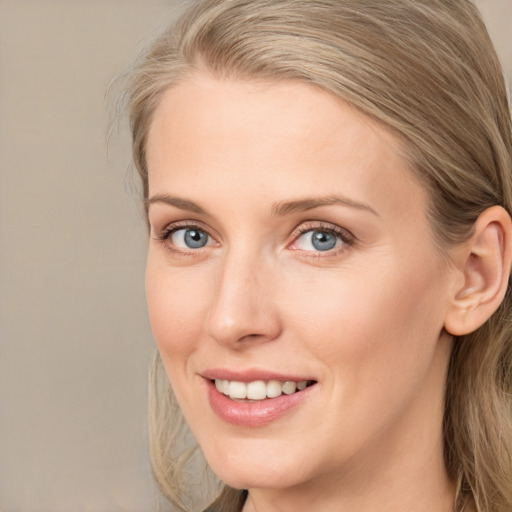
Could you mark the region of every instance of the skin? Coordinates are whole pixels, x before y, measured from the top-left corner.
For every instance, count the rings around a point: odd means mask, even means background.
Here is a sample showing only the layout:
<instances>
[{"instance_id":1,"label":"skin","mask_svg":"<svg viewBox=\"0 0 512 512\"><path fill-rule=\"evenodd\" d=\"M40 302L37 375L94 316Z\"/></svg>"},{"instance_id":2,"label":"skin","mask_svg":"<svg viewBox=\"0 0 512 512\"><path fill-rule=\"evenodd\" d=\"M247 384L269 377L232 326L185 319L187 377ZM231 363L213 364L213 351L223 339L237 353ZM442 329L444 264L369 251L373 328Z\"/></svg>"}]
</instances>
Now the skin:
<instances>
[{"instance_id":1,"label":"skin","mask_svg":"<svg viewBox=\"0 0 512 512\"><path fill-rule=\"evenodd\" d=\"M463 284L462 272L437 250L426 214L428 195L401 157L401 146L390 132L331 95L310 85L293 82L262 83L223 81L202 74L167 91L153 118L148 140L150 238L146 280L148 309L155 338L179 404L211 467L222 480L235 487L250 489L244 512L298 511L306 501L311 511L379 511L440 512L453 510L454 486L445 469L442 450L443 393L453 337L443 328L456 290ZM256 428L227 424L211 410L201 374L210 368L261 369L313 378L318 382L299 406L268 425ZM331 251L317 251L300 229L337 229L350 234ZM290 208L276 215L276 206L306 198L330 197L343 196L344 204L321 205L304 211ZM187 248L182 235L192 225L208 234L208 244L200 249ZM192 201L197 207L193 212L189 203L164 202L164 195ZM168 226L179 231L164 239Z\"/></svg>"}]
</instances>

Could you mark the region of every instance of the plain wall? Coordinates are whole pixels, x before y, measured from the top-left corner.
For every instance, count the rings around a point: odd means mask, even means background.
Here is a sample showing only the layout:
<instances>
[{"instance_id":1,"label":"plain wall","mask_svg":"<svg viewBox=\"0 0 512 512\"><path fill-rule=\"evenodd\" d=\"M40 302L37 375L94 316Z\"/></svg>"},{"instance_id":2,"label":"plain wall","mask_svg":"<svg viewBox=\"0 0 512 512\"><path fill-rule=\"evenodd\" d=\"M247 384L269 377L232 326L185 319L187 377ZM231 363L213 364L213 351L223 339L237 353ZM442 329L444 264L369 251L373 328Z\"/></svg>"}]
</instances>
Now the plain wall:
<instances>
[{"instance_id":1,"label":"plain wall","mask_svg":"<svg viewBox=\"0 0 512 512\"><path fill-rule=\"evenodd\" d=\"M157 493L152 483L146 449L146 369L153 344L145 310L144 277L146 234L131 176L125 176L130 156L126 138L114 137L107 152L108 117L104 97L109 82L126 67L146 39L171 17L177 2L161 0L0 0L0 512L140 512L157 510ZM512 76L512 0L484 0L480 2L508 73Z\"/></svg>"},{"instance_id":2,"label":"plain wall","mask_svg":"<svg viewBox=\"0 0 512 512\"><path fill-rule=\"evenodd\" d=\"M156 511L156 491L153 487L146 450L146 371L153 344L145 310L144 277L146 236L131 178L126 175L130 154L126 139L113 136L107 151L108 114L105 96L110 81L128 65L149 35L169 17L173 3L165 0L4 0L0 5L0 511L6 512Z\"/></svg>"}]
</instances>

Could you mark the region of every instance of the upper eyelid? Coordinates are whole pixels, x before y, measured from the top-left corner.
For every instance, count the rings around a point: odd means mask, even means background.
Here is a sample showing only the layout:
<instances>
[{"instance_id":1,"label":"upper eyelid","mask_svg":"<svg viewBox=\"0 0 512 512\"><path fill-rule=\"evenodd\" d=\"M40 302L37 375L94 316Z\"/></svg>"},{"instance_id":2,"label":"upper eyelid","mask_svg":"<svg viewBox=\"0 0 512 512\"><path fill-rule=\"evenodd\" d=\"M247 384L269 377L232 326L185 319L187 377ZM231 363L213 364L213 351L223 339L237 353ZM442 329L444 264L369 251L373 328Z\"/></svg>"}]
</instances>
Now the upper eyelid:
<instances>
[{"instance_id":1,"label":"upper eyelid","mask_svg":"<svg viewBox=\"0 0 512 512\"><path fill-rule=\"evenodd\" d=\"M216 239L215 235L212 235L212 230L201 222L200 221L187 219L188 220L184 220L176 221L164 224L162 227L152 228L152 229L157 235L161 235L165 233L170 233L181 229L185 229L196 228L205 232L212 238Z\"/></svg>"},{"instance_id":2,"label":"upper eyelid","mask_svg":"<svg viewBox=\"0 0 512 512\"><path fill-rule=\"evenodd\" d=\"M328 232L333 233L351 240L355 242L356 238L351 231L346 228L340 226L329 222L319 221L307 221L309 222L302 223L295 229L292 235L294 239L301 235L310 231L321 231L323 230Z\"/></svg>"}]
</instances>

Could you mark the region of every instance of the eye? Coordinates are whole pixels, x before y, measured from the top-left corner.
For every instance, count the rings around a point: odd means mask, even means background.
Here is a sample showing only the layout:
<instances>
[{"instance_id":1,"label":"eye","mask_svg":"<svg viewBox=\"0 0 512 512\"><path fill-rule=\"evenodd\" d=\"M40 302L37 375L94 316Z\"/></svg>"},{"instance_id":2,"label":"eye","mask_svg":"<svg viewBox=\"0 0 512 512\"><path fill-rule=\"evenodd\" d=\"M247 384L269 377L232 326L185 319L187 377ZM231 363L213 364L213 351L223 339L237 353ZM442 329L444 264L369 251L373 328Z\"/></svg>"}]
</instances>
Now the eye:
<instances>
[{"instance_id":1,"label":"eye","mask_svg":"<svg viewBox=\"0 0 512 512\"><path fill-rule=\"evenodd\" d=\"M355 241L354 237L347 231L339 227L329 225L329 226L316 225L316 226L307 225L300 228L293 243L290 247L292 249L316 253L320 253L337 252L338 249L344 249L354 245Z\"/></svg>"},{"instance_id":2,"label":"eye","mask_svg":"<svg viewBox=\"0 0 512 512\"><path fill-rule=\"evenodd\" d=\"M296 240L295 244L298 249L310 251L328 251L336 248L342 245L343 241L336 234L323 230L311 230L304 233Z\"/></svg>"},{"instance_id":3,"label":"eye","mask_svg":"<svg viewBox=\"0 0 512 512\"><path fill-rule=\"evenodd\" d=\"M191 227L189 228L182 228L174 230L168 234L167 238L174 247L185 249L199 249L205 247L210 241L210 236L203 230L196 227Z\"/></svg>"}]
</instances>

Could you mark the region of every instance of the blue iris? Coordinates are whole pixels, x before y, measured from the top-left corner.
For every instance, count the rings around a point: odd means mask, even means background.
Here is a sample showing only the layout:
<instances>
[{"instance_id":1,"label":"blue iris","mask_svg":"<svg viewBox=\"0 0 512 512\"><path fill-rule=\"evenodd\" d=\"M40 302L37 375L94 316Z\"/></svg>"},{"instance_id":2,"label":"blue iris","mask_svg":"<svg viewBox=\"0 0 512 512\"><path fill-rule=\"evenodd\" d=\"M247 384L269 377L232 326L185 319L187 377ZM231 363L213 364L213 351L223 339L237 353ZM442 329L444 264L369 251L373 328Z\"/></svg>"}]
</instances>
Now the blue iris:
<instances>
[{"instance_id":1,"label":"blue iris","mask_svg":"<svg viewBox=\"0 0 512 512\"><path fill-rule=\"evenodd\" d=\"M186 229L184 235L184 242L189 248L196 249L204 247L208 241L208 235L204 231L196 229Z\"/></svg>"},{"instance_id":2,"label":"blue iris","mask_svg":"<svg viewBox=\"0 0 512 512\"><path fill-rule=\"evenodd\" d=\"M323 231L313 231L311 237L311 243L314 248L319 251L327 251L335 248L337 241L337 237L330 233Z\"/></svg>"}]
</instances>

